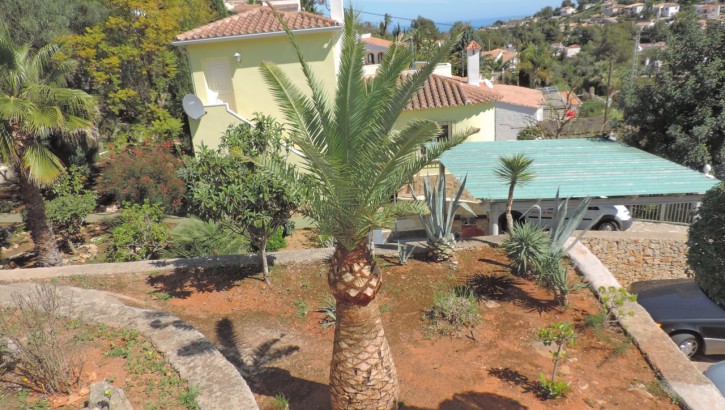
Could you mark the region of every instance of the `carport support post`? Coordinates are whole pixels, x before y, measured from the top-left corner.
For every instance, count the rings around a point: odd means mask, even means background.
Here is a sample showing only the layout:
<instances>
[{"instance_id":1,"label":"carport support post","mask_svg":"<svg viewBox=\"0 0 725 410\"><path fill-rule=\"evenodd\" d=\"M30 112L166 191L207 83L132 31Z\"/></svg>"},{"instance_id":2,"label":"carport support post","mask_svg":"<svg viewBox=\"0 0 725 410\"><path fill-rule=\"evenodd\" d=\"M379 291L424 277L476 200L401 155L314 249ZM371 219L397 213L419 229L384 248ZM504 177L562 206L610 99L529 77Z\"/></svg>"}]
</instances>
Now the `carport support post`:
<instances>
[{"instance_id":1,"label":"carport support post","mask_svg":"<svg viewBox=\"0 0 725 410\"><path fill-rule=\"evenodd\" d=\"M498 217L505 209L500 204L492 202L490 206L489 217L489 235L499 235L499 230Z\"/></svg>"}]
</instances>

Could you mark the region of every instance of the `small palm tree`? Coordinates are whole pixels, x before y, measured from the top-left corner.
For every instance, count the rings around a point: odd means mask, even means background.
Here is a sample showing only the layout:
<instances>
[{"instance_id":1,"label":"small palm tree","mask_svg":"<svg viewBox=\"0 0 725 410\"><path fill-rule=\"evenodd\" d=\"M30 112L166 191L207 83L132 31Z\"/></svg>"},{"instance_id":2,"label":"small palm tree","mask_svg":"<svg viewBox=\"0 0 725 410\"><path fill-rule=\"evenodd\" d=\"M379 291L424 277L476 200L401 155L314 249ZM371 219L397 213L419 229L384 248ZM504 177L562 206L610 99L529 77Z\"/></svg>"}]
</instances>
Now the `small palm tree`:
<instances>
[{"instance_id":1,"label":"small palm tree","mask_svg":"<svg viewBox=\"0 0 725 410\"><path fill-rule=\"evenodd\" d=\"M7 28L0 26L0 156L2 161L12 166L17 176L22 200L25 206L31 237L35 245L38 266L52 266L60 264L60 255L51 226L46 218L44 202L39 189L40 184L53 181L63 171L63 164L48 148L47 143L52 138L87 136L92 129L97 112L95 99L83 91L64 88L74 66L71 61L58 59L60 50L56 45L48 45L34 52L29 45L16 46L12 41Z\"/></svg>"},{"instance_id":2,"label":"small palm tree","mask_svg":"<svg viewBox=\"0 0 725 410\"><path fill-rule=\"evenodd\" d=\"M531 168L533 161L524 154L515 154L517 155L503 156L499 157L499 167L494 171L497 178L509 185L509 189L505 212L507 225L506 228L510 229L513 225L512 209L514 190L517 185L523 185L533 180L535 175Z\"/></svg>"},{"instance_id":3,"label":"small palm tree","mask_svg":"<svg viewBox=\"0 0 725 410\"><path fill-rule=\"evenodd\" d=\"M441 47L425 67L409 76L400 74L412 64L413 58L406 46L394 45L387 51L375 78L363 78L364 47L358 40L358 34L351 10L346 14L340 66L335 93L331 100L302 55L301 49L289 31L290 40L297 53L310 93L304 93L273 63L262 63L262 72L286 118L291 141L304 155L299 166L267 162L272 170L294 180L307 179L300 187L306 213L316 221L321 231L335 239L335 246L328 273L328 283L336 302L336 325L330 375L332 409L390 409L396 406L399 390L395 367L382 325L376 297L382 283L382 275L373 258L367 239L373 228L391 225L398 214L425 213L425 204L408 201L391 202L390 198L428 163L437 158L446 150L464 140L467 135L458 135L447 141L433 141L440 129L434 122L425 120L412 121L401 129L395 129L394 124L409 101L425 82L438 62L448 54L449 47Z\"/></svg>"}]
</instances>

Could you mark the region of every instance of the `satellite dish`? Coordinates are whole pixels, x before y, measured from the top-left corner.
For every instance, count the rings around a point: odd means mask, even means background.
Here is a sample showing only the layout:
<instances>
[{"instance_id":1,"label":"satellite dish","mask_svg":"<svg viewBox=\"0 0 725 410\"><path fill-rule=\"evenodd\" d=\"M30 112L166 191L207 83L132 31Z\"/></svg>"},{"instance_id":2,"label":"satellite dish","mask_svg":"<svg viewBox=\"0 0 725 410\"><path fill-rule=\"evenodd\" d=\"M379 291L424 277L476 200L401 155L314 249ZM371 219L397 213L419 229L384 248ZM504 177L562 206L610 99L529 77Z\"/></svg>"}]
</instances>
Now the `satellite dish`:
<instances>
[{"instance_id":1,"label":"satellite dish","mask_svg":"<svg viewBox=\"0 0 725 410\"><path fill-rule=\"evenodd\" d=\"M489 80L488 79L484 79L483 81L486 86L491 89L495 88L494 87L493 83Z\"/></svg>"},{"instance_id":2,"label":"satellite dish","mask_svg":"<svg viewBox=\"0 0 725 410\"><path fill-rule=\"evenodd\" d=\"M197 96L193 94L188 94L183 97L182 104L183 109L186 114L191 118L195 120L199 119L206 114L203 104Z\"/></svg>"}]
</instances>

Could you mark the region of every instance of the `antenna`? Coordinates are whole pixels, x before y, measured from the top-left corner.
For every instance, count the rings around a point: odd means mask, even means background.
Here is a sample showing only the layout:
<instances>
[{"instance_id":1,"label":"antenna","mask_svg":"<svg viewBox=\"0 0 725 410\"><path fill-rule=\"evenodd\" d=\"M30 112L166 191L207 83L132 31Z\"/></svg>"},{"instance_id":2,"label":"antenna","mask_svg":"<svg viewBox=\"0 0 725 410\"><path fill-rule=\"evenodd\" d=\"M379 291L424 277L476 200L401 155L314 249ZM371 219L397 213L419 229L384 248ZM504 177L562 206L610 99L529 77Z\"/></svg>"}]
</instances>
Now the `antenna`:
<instances>
[{"instance_id":1,"label":"antenna","mask_svg":"<svg viewBox=\"0 0 725 410\"><path fill-rule=\"evenodd\" d=\"M193 94L188 94L183 97L182 104L183 109L186 114L191 118L195 120L199 119L206 114L203 104L197 96Z\"/></svg>"}]
</instances>

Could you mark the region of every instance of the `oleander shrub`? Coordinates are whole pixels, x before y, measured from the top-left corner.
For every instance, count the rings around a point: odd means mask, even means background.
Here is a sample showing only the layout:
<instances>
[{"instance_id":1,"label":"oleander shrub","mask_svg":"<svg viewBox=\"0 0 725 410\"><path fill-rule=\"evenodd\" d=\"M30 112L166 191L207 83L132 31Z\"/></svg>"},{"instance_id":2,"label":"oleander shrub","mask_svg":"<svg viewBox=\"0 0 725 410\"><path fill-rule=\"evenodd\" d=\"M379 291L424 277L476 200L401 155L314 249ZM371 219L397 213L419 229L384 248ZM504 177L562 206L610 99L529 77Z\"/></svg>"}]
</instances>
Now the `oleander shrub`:
<instances>
[{"instance_id":1,"label":"oleander shrub","mask_svg":"<svg viewBox=\"0 0 725 410\"><path fill-rule=\"evenodd\" d=\"M75 252L73 242L79 241L79 234L87 216L95 209L97 196L95 192L85 189L89 172L87 168L73 165L56 180L46 190L47 195L53 199L45 200L46 214L56 233L61 235L70 251Z\"/></svg>"},{"instance_id":2,"label":"oleander shrub","mask_svg":"<svg viewBox=\"0 0 725 410\"><path fill-rule=\"evenodd\" d=\"M115 201L142 204L146 201L153 203L161 203L164 211L171 214L178 214L182 209L182 202L186 189L184 182L175 172L183 166L182 160L174 154L172 142L165 142L158 144L147 142L141 145L125 148L119 153L111 155L106 166L98 180L98 189L101 194L109 196Z\"/></svg>"}]
</instances>

